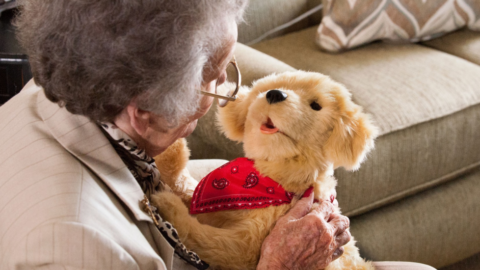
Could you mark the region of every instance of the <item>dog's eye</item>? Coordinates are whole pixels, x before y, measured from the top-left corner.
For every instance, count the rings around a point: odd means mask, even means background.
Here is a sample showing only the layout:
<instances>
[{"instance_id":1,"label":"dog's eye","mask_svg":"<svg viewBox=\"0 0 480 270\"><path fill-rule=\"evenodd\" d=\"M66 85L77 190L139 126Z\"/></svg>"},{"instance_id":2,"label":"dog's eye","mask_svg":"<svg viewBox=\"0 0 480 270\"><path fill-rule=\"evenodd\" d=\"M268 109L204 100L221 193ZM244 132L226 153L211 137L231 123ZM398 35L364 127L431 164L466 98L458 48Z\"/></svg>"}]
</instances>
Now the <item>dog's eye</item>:
<instances>
[{"instance_id":1,"label":"dog's eye","mask_svg":"<svg viewBox=\"0 0 480 270\"><path fill-rule=\"evenodd\" d=\"M318 103L314 101L314 102L311 103L310 106L313 110L320 111L322 108Z\"/></svg>"}]
</instances>

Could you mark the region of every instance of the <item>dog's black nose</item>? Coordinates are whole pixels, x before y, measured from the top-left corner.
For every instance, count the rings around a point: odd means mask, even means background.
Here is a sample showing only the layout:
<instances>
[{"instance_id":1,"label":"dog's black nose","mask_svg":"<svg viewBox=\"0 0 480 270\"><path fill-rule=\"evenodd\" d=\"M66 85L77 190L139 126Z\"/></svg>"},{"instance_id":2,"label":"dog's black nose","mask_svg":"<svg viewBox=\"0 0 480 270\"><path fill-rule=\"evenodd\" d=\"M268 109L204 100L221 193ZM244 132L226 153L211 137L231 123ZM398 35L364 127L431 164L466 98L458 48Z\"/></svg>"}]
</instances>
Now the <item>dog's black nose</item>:
<instances>
[{"instance_id":1,"label":"dog's black nose","mask_svg":"<svg viewBox=\"0 0 480 270\"><path fill-rule=\"evenodd\" d=\"M271 104L272 104L286 100L286 99L288 96L287 94L279 90L273 89L275 90L269 90L266 95L266 98L270 105Z\"/></svg>"}]
</instances>

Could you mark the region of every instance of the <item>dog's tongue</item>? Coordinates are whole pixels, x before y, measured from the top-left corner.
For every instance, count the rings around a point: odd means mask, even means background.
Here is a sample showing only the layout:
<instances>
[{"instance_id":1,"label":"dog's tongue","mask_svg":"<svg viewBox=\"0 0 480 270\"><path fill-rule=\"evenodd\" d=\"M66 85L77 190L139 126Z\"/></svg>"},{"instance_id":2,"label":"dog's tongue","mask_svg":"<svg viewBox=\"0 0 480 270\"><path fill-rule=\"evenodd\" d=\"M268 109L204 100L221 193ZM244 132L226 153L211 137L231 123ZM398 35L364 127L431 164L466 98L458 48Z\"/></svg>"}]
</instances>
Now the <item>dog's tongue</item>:
<instances>
[{"instance_id":1,"label":"dog's tongue","mask_svg":"<svg viewBox=\"0 0 480 270\"><path fill-rule=\"evenodd\" d=\"M280 130L276 127L274 125L271 119L269 117L267 121L267 122L261 125L260 130L263 134L273 134L279 131Z\"/></svg>"}]
</instances>

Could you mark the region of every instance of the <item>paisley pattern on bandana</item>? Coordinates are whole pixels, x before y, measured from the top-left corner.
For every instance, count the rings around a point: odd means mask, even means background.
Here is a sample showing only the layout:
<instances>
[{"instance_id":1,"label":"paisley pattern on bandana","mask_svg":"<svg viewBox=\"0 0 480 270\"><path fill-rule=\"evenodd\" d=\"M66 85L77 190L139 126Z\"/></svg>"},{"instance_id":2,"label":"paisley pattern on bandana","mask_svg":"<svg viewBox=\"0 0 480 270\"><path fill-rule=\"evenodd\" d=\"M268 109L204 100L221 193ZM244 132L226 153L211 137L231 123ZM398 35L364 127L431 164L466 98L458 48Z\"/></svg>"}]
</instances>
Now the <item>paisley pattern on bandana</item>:
<instances>
[{"instance_id":1,"label":"paisley pattern on bandana","mask_svg":"<svg viewBox=\"0 0 480 270\"><path fill-rule=\"evenodd\" d=\"M171 191L170 187L162 182L159 171L155 163L154 159L147 155L144 149L140 149L134 141L125 133L118 128L115 124L103 122L99 124L103 132L109 140L114 148L137 181L150 201L150 195L160 191ZM206 269L210 266L201 260L196 253L188 250L181 242L178 236L178 233L172 224L162 219L155 206L148 205L158 223L157 228L167 241L174 249L176 254L188 263L198 269Z\"/></svg>"},{"instance_id":2,"label":"paisley pattern on bandana","mask_svg":"<svg viewBox=\"0 0 480 270\"><path fill-rule=\"evenodd\" d=\"M194 215L197 214L244 209L256 209L269 207L273 207L285 204L290 204L296 193L288 192L277 182L265 175L261 175L254 165L254 161L247 158L237 158L212 171L200 181L196 188L192 197L190 208L190 214ZM304 192L303 197L307 197L314 191L312 186Z\"/></svg>"}]
</instances>

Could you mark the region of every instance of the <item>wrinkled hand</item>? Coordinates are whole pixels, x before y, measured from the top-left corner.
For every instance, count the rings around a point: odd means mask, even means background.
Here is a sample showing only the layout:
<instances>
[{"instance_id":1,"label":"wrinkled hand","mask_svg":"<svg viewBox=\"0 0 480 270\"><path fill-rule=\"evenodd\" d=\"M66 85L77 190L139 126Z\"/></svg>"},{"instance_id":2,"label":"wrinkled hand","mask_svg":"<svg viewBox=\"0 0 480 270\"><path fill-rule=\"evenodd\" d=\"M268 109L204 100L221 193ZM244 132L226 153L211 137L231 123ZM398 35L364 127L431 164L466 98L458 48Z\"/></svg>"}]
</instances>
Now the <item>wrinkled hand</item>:
<instances>
[{"instance_id":1,"label":"wrinkled hand","mask_svg":"<svg viewBox=\"0 0 480 270\"><path fill-rule=\"evenodd\" d=\"M331 262L339 257L343 254L343 246L350 241L349 224L349 220L347 217L334 213L334 207L331 202L324 201L319 204L313 204L313 193L310 197L301 199L286 215L279 219L269 235L264 241L262 246L261 257L256 270L271 269L323 269Z\"/></svg>"}]
</instances>

